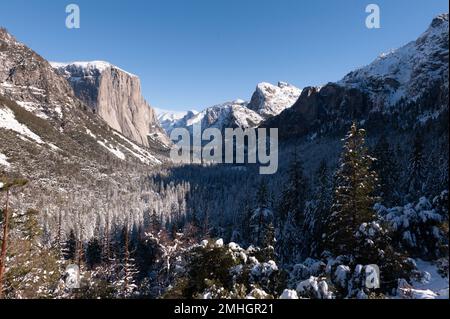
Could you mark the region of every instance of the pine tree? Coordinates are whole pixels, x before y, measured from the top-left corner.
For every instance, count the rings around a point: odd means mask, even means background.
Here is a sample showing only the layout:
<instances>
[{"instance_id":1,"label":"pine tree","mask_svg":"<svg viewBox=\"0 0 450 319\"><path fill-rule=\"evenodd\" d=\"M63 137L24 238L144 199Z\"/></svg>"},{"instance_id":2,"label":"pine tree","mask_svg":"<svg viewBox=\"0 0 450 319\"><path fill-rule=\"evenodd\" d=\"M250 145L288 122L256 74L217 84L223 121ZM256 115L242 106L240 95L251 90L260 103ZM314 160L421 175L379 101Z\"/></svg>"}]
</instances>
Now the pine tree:
<instances>
[{"instance_id":1,"label":"pine tree","mask_svg":"<svg viewBox=\"0 0 450 319\"><path fill-rule=\"evenodd\" d=\"M86 257L85 255L87 265L91 268L91 269L100 264L101 264L102 260L102 248L100 240L96 237L92 237L88 242L86 250Z\"/></svg>"},{"instance_id":2,"label":"pine tree","mask_svg":"<svg viewBox=\"0 0 450 319\"><path fill-rule=\"evenodd\" d=\"M269 192L267 184L265 180L262 180L258 188L256 198L257 206L252 215L250 219L250 225L252 237L252 243L258 247L265 248L272 247L273 243L273 213L270 206L269 196ZM272 239L270 238L272 233Z\"/></svg>"},{"instance_id":3,"label":"pine tree","mask_svg":"<svg viewBox=\"0 0 450 319\"><path fill-rule=\"evenodd\" d=\"M75 233L73 230L71 230L65 244L65 246L63 250L64 258L73 262L74 262L76 258L77 240Z\"/></svg>"},{"instance_id":4,"label":"pine tree","mask_svg":"<svg viewBox=\"0 0 450 319\"><path fill-rule=\"evenodd\" d=\"M408 196L407 200L411 201L423 195L425 178L424 148L423 139L422 135L418 132L417 132L414 139L411 153L409 161L408 176Z\"/></svg>"},{"instance_id":5,"label":"pine tree","mask_svg":"<svg viewBox=\"0 0 450 319\"><path fill-rule=\"evenodd\" d=\"M331 206L331 183L329 169L326 160L323 158L315 174L316 185L313 196L314 200L314 205L312 209L312 216L309 217L309 223L312 240L311 251L311 255L319 257L324 249L324 235L326 230L325 223L329 215Z\"/></svg>"},{"instance_id":6,"label":"pine tree","mask_svg":"<svg viewBox=\"0 0 450 319\"><path fill-rule=\"evenodd\" d=\"M117 297L124 298L129 298L133 297L135 293L137 288L136 281L136 276L138 272L136 268L134 259L131 257L130 246L130 239L129 234L128 225L123 227L122 234L123 238L122 245L122 256L121 261L117 268L118 273L118 277L115 281L113 285L116 289L117 293Z\"/></svg>"},{"instance_id":7,"label":"pine tree","mask_svg":"<svg viewBox=\"0 0 450 319\"><path fill-rule=\"evenodd\" d=\"M327 221L327 241L329 250L336 255L347 254L352 254L355 249L355 235L361 224L375 220L375 214L373 208L376 201L374 193L377 182L377 177L375 172L371 170L373 158L369 156L365 144L365 130L357 128L356 124L353 124L350 131L346 136L339 168L336 174L335 188L333 202L330 215Z\"/></svg>"},{"instance_id":8,"label":"pine tree","mask_svg":"<svg viewBox=\"0 0 450 319\"><path fill-rule=\"evenodd\" d=\"M399 170L394 151L392 149L386 137L382 135L375 146L373 153L376 159L373 163L373 169L377 174L379 178L379 187L377 190L377 194L382 200L384 205L390 205L398 202L400 198L398 191L399 187L398 182L400 178L399 174Z\"/></svg>"},{"instance_id":9,"label":"pine tree","mask_svg":"<svg viewBox=\"0 0 450 319\"><path fill-rule=\"evenodd\" d=\"M277 249L276 247L278 259L281 264L285 264L297 259L301 259L301 255L305 253L306 244L305 227L305 208L308 189L308 181L304 175L302 162L298 159L296 151L288 171L289 179L285 189L282 194L277 210L279 219L278 222L278 230L276 238Z\"/></svg>"},{"instance_id":10,"label":"pine tree","mask_svg":"<svg viewBox=\"0 0 450 319\"><path fill-rule=\"evenodd\" d=\"M252 215L252 204L250 199L248 195L245 198L243 205L243 216L241 226L242 238L244 243L248 245L250 244L252 240L250 222Z\"/></svg>"}]
</instances>

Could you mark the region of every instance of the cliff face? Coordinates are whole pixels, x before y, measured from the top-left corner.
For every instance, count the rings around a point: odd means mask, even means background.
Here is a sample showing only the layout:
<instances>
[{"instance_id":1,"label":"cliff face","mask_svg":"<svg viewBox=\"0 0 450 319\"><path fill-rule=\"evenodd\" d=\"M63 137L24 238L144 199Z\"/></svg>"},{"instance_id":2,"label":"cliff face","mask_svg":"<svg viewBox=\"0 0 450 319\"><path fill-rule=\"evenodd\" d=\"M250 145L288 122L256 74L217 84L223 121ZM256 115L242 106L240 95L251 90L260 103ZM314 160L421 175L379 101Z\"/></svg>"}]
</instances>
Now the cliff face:
<instances>
[{"instance_id":1,"label":"cliff face","mask_svg":"<svg viewBox=\"0 0 450 319\"><path fill-rule=\"evenodd\" d=\"M263 82L258 84L250 102L247 107L261 115L265 119L278 115L284 110L292 106L296 102L300 95L302 90L285 82L279 82L277 86Z\"/></svg>"},{"instance_id":2,"label":"cliff face","mask_svg":"<svg viewBox=\"0 0 450 319\"><path fill-rule=\"evenodd\" d=\"M4 29L0 28L0 94L6 98L20 103L22 107L40 117L45 117L51 120L60 120L64 109L72 107L75 101L70 85L62 78L55 73L50 65L47 61L23 44L19 42Z\"/></svg>"},{"instance_id":3,"label":"cliff face","mask_svg":"<svg viewBox=\"0 0 450 319\"><path fill-rule=\"evenodd\" d=\"M68 64L52 63L57 72L67 78L75 92L78 98L84 102L110 126L132 140L144 146L149 146L155 144L161 144L164 146L170 143L168 138L160 126L154 110L148 104L142 96L141 91L140 79L136 76L120 69L106 62L94 61L96 62L77 62Z\"/></svg>"}]
</instances>

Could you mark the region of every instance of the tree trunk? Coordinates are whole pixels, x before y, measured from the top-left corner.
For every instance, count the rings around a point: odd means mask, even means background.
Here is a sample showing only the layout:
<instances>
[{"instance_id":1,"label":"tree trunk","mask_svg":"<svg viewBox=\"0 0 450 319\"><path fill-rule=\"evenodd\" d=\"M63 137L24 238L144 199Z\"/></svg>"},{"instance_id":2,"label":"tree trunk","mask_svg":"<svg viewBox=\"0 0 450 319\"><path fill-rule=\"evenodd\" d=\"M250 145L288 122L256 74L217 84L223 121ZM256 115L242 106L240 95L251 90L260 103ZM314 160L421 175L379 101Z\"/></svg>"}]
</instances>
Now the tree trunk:
<instances>
[{"instance_id":1,"label":"tree trunk","mask_svg":"<svg viewBox=\"0 0 450 319\"><path fill-rule=\"evenodd\" d=\"M7 248L9 225L9 215L8 210L9 194L9 190L7 190L6 195L6 202L4 214L4 218L3 233L1 250L0 259L0 300L3 296L3 281L5 269L6 258Z\"/></svg>"}]
</instances>

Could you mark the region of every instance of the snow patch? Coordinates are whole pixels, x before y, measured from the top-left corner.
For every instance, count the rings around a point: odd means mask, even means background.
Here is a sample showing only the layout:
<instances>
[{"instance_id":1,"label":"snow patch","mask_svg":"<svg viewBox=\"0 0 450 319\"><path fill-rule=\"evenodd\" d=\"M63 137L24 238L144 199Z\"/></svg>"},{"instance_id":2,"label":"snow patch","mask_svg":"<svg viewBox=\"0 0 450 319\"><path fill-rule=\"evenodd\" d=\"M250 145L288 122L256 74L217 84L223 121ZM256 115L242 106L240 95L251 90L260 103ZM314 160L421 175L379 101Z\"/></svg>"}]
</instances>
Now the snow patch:
<instances>
[{"instance_id":1,"label":"snow patch","mask_svg":"<svg viewBox=\"0 0 450 319\"><path fill-rule=\"evenodd\" d=\"M9 166L10 168L10 164L7 160L7 159L6 155L5 155L1 153L0 154L0 165L8 168Z\"/></svg>"},{"instance_id":2,"label":"snow patch","mask_svg":"<svg viewBox=\"0 0 450 319\"><path fill-rule=\"evenodd\" d=\"M100 73L101 73L107 69L110 68L116 69L129 75L133 77L138 77L137 76L118 67L108 62L104 61L75 61L73 62L64 63L58 62L50 62L51 66L56 69L65 69L68 67L73 67L85 70L88 72L95 70L96 70Z\"/></svg>"},{"instance_id":3,"label":"snow patch","mask_svg":"<svg viewBox=\"0 0 450 319\"><path fill-rule=\"evenodd\" d=\"M99 144L105 148L114 155L118 158L122 160L125 160L125 156L124 153L119 150L111 145L111 143L109 146L105 144L105 143L101 141L97 141L98 143Z\"/></svg>"},{"instance_id":4,"label":"snow patch","mask_svg":"<svg viewBox=\"0 0 450 319\"><path fill-rule=\"evenodd\" d=\"M281 295L279 299L299 299L299 298L296 291L295 290L285 289Z\"/></svg>"},{"instance_id":5,"label":"snow patch","mask_svg":"<svg viewBox=\"0 0 450 319\"><path fill-rule=\"evenodd\" d=\"M27 126L18 122L15 117L13 111L8 108L0 108L0 128L5 128L3 129L11 130L17 133L23 137L29 138L39 144L43 144L44 143L40 137L36 134L31 131Z\"/></svg>"}]
</instances>

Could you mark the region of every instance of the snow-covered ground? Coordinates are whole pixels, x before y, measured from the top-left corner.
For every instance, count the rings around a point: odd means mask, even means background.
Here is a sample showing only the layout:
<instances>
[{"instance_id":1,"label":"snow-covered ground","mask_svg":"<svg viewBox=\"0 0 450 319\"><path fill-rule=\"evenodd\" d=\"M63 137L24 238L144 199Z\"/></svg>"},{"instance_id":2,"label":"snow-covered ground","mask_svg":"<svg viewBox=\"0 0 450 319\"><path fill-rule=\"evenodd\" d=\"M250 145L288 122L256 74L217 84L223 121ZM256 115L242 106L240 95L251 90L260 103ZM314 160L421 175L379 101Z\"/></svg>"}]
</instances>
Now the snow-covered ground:
<instances>
[{"instance_id":1,"label":"snow-covered ground","mask_svg":"<svg viewBox=\"0 0 450 319\"><path fill-rule=\"evenodd\" d=\"M116 69L125 73L133 77L137 76L120 68L108 62L104 61L76 61L74 62L63 63L59 62L50 62L51 66L56 69L64 69L68 67L75 68L83 70L89 75L92 71L97 71L100 73L109 68Z\"/></svg>"},{"instance_id":2,"label":"snow-covered ground","mask_svg":"<svg viewBox=\"0 0 450 319\"><path fill-rule=\"evenodd\" d=\"M86 128L86 133L93 138L102 146L118 158L122 160L126 160L126 155L121 151L123 150L129 153L138 159L143 163L148 165L151 164L161 164L161 161L154 157L150 152L139 146L134 143L133 142L117 132L112 133L128 144L126 145L116 142L114 143L121 147L114 146L106 140L101 140L90 130ZM119 149L122 148L122 150Z\"/></svg>"},{"instance_id":3,"label":"snow-covered ground","mask_svg":"<svg viewBox=\"0 0 450 319\"><path fill-rule=\"evenodd\" d=\"M0 108L0 128L2 128L13 131L28 139L32 140L39 144L43 144L44 143L40 137L36 134L31 131L28 127L23 124L19 123L16 119L13 111L6 107L4 108Z\"/></svg>"},{"instance_id":4,"label":"snow-covered ground","mask_svg":"<svg viewBox=\"0 0 450 319\"><path fill-rule=\"evenodd\" d=\"M422 280L413 282L412 286L403 281L399 285L399 297L406 299L449 299L449 281L448 277L444 278L438 273L437 268L435 264L418 259L416 263L418 269L422 274Z\"/></svg>"},{"instance_id":5,"label":"snow-covered ground","mask_svg":"<svg viewBox=\"0 0 450 319\"><path fill-rule=\"evenodd\" d=\"M113 146L114 145L109 144L109 146L105 143L107 143L106 139L105 142L101 141L97 141L98 143L118 158L122 160L125 160L125 154Z\"/></svg>"},{"instance_id":6,"label":"snow-covered ground","mask_svg":"<svg viewBox=\"0 0 450 319\"><path fill-rule=\"evenodd\" d=\"M10 164L7 160L6 154L5 156L3 153L0 153L0 166L3 166L8 168L9 166L10 168Z\"/></svg>"},{"instance_id":7,"label":"snow-covered ground","mask_svg":"<svg viewBox=\"0 0 450 319\"><path fill-rule=\"evenodd\" d=\"M419 270L425 273L425 278L422 282L418 282L413 284L414 289L421 291L425 291L430 290L435 294L434 299L449 299L449 278L443 278L437 271L437 267L432 263L420 260L416 260L416 263Z\"/></svg>"}]
</instances>

